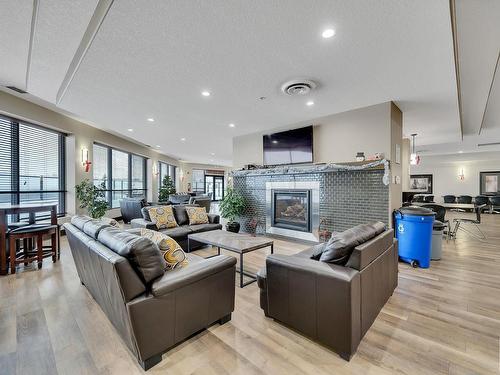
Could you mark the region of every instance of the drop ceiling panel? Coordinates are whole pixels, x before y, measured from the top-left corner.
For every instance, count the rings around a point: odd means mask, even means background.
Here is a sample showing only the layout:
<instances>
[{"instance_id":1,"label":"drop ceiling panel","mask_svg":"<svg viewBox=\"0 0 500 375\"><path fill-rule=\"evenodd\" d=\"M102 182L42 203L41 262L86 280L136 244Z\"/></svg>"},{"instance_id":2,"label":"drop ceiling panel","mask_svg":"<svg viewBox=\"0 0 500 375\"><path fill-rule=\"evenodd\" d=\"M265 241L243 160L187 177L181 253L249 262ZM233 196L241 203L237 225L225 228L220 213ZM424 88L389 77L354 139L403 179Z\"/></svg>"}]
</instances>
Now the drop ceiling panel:
<instances>
[{"instance_id":1,"label":"drop ceiling panel","mask_svg":"<svg viewBox=\"0 0 500 375\"><path fill-rule=\"evenodd\" d=\"M460 138L448 1L360 1L352 2L325 0L315 1L314 6L304 1L242 1L228 2L223 0L178 2L148 1L147 6L138 7L134 0L121 0L114 3L60 104L62 108L86 118L102 127L125 134L127 128L135 128L134 137L147 144L159 145L163 151L191 161L206 162L210 152L216 152L215 163L230 163L233 136L274 128L389 100L397 100L405 114L405 127L411 131L418 129L421 139L436 143ZM319 89L306 98L285 97L278 91L282 82L297 77L311 77L320 83ZM320 37L324 27L334 27L338 34L328 41ZM206 99L199 94L205 88L213 95ZM305 107L305 100L314 99L315 106ZM153 116L156 121L153 126L144 120ZM437 126L443 132L437 136L432 135ZM238 125L233 129L227 128L230 121ZM188 137L186 142L179 142L180 137ZM262 96L268 97L263 102L256 99Z\"/></svg>"},{"instance_id":2,"label":"drop ceiling panel","mask_svg":"<svg viewBox=\"0 0 500 375\"><path fill-rule=\"evenodd\" d=\"M457 28L459 48L460 77L462 101L463 124L465 134L478 134L482 119L500 47L500 0L483 0L479 1L457 0L456 5Z\"/></svg>"},{"instance_id":3,"label":"drop ceiling panel","mask_svg":"<svg viewBox=\"0 0 500 375\"><path fill-rule=\"evenodd\" d=\"M33 5L33 0L18 0L14 1L0 1L0 54L1 58L0 81L0 85L11 86L15 86L22 89L25 89L30 36Z\"/></svg>"},{"instance_id":4,"label":"drop ceiling panel","mask_svg":"<svg viewBox=\"0 0 500 375\"><path fill-rule=\"evenodd\" d=\"M77 49L97 4L98 0L45 0L40 2L34 39L30 75L30 79L28 83L28 91L32 94L51 102L55 102L56 94Z\"/></svg>"}]
</instances>

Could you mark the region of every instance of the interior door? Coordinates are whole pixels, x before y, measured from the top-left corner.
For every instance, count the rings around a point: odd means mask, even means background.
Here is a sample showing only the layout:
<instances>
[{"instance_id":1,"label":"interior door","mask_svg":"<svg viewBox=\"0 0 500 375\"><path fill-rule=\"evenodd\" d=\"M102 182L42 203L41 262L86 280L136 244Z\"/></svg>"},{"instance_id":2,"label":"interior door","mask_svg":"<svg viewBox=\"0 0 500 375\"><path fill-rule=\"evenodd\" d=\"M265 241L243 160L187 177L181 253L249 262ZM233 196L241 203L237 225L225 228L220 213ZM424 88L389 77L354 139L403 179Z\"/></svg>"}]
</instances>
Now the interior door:
<instances>
[{"instance_id":1,"label":"interior door","mask_svg":"<svg viewBox=\"0 0 500 375\"><path fill-rule=\"evenodd\" d=\"M222 199L224 195L224 178L221 176L214 176L214 191L213 200L218 201Z\"/></svg>"},{"instance_id":2,"label":"interior door","mask_svg":"<svg viewBox=\"0 0 500 375\"><path fill-rule=\"evenodd\" d=\"M214 197L214 181L213 176L205 176L205 193L209 196L210 196L213 201Z\"/></svg>"}]
</instances>

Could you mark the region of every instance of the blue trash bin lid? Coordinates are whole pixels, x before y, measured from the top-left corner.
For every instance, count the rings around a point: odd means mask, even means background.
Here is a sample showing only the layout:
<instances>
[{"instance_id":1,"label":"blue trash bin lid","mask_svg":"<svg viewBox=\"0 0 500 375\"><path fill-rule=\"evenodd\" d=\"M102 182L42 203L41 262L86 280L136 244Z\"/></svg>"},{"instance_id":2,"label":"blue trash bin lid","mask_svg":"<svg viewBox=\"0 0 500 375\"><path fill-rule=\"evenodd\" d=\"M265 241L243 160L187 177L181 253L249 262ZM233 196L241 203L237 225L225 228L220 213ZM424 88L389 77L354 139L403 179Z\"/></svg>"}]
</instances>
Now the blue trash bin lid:
<instances>
[{"instance_id":1,"label":"blue trash bin lid","mask_svg":"<svg viewBox=\"0 0 500 375\"><path fill-rule=\"evenodd\" d=\"M403 215L414 216L434 216L435 212L429 209L423 207L417 206L409 206L405 207L401 207L398 211Z\"/></svg>"}]
</instances>

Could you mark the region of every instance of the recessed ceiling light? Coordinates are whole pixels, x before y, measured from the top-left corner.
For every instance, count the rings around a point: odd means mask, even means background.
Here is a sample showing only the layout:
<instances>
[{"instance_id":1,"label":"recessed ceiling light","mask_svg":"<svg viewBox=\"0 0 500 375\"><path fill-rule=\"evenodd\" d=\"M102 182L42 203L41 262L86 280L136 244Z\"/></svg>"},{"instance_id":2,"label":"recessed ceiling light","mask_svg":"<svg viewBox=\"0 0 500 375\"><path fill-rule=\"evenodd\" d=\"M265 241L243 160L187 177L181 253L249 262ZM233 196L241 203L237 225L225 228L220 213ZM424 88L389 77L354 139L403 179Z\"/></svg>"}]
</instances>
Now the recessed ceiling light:
<instances>
[{"instance_id":1,"label":"recessed ceiling light","mask_svg":"<svg viewBox=\"0 0 500 375\"><path fill-rule=\"evenodd\" d=\"M314 102L313 101L309 101L305 104L308 106L310 106L314 105Z\"/></svg>"},{"instance_id":2,"label":"recessed ceiling light","mask_svg":"<svg viewBox=\"0 0 500 375\"><path fill-rule=\"evenodd\" d=\"M132 132L133 132L133 129L132 128L128 128L127 131Z\"/></svg>"},{"instance_id":3,"label":"recessed ceiling light","mask_svg":"<svg viewBox=\"0 0 500 375\"><path fill-rule=\"evenodd\" d=\"M202 96L203 96L207 97L211 95L212 94L208 91L203 91L201 92Z\"/></svg>"},{"instance_id":4,"label":"recessed ceiling light","mask_svg":"<svg viewBox=\"0 0 500 375\"><path fill-rule=\"evenodd\" d=\"M322 33L322 37L326 39L329 38L333 37L335 34L335 30L333 29L325 29Z\"/></svg>"},{"instance_id":5,"label":"recessed ceiling light","mask_svg":"<svg viewBox=\"0 0 500 375\"><path fill-rule=\"evenodd\" d=\"M464 151L460 150L458 153L462 154Z\"/></svg>"},{"instance_id":6,"label":"recessed ceiling light","mask_svg":"<svg viewBox=\"0 0 500 375\"><path fill-rule=\"evenodd\" d=\"M213 153L210 153L211 156L215 156L215 153L211 152Z\"/></svg>"},{"instance_id":7,"label":"recessed ceiling light","mask_svg":"<svg viewBox=\"0 0 500 375\"><path fill-rule=\"evenodd\" d=\"M210 159L211 162L214 162L214 159Z\"/></svg>"},{"instance_id":8,"label":"recessed ceiling light","mask_svg":"<svg viewBox=\"0 0 500 375\"><path fill-rule=\"evenodd\" d=\"M155 121L154 118L147 118L147 121L150 122L154 122Z\"/></svg>"},{"instance_id":9,"label":"recessed ceiling light","mask_svg":"<svg viewBox=\"0 0 500 375\"><path fill-rule=\"evenodd\" d=\"M156 145L156 148L160 148L161 146L160 145Z\"/></svg>"},{"instance_id":10,"label":"recessed ceiling light","mask_svg":"<svg viewBox=\"0 0 500 375\"><path fill-rule=\"evenodd\" d=\"M232 128L236 127L235 126L235 124L234 123L230 123L228 126Z\"/></svg>"},{"instance_id":11,"label":"recessed ceiling light","mask_svg":"<svg viewBox=\"0 0 500 375\"><path fill-rule=\"evenodd\" d=\"M184 138L180 138L180 140L184 142L185 140L186 142L186 138L182 137Z\"/></svg>"}]
</instances>

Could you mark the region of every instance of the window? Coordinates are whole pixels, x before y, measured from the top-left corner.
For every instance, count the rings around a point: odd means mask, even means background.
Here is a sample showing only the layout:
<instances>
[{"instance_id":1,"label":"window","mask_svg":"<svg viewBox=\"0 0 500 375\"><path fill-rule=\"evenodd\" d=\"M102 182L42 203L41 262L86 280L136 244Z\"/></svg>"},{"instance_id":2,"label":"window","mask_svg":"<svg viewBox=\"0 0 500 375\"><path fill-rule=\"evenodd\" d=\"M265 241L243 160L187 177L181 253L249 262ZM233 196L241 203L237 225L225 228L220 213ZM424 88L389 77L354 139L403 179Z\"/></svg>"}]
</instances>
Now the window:
<instances>
[{"instance_id":1,"label":"window","mask_svg":"<svg viewBox=\"0 0 500 375\"><path fill-rule=\"evenodd\" d=\"M58 201L57 211L60 216L65 214L65 171L64 160L65 138L64 134L37 126L6 117L0 117L0 203L10 203L14 204L26 202L45 201ZM40 216L48 214L42 212Z\"/></svg>"},{"instance_id":2,"label":"window","mask_svg":"<svg viewBox=\"0 0 500 375\"><path fill-rule=\"evenodd\" d=\"M158 162L159 166L159 187L161 187L163 180L164 176L170 176L173 182L175 183L176 177L176 166L172 165L160 161Z\"/></svg>"},{"instance_id":3,"label":"window","mask_svg":"<svg viewBox=\"0 0 500 375\"><path fill-rule=\"evenodd\" d=\"M197 169L193 169L192 172L192 191L195 193L201 194L205 193L205 171L203 170Z\"/></svg>"},{"instance_id":4,"label":"window","mask_svg":"<svg viewBox=\"0 0 500 375\"><path fill-rule=\"evenodd\" d=\"M93 151L93 177L94 185L99 186L104 182L108 203L112 209L120 206L120 200L126 197L145 197L147 192L146 175L146 158L106 146L98 144L94 144Z\"/></svg>"}]
</instances>

